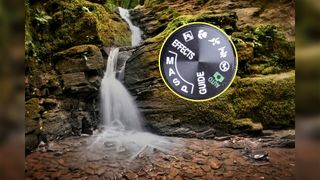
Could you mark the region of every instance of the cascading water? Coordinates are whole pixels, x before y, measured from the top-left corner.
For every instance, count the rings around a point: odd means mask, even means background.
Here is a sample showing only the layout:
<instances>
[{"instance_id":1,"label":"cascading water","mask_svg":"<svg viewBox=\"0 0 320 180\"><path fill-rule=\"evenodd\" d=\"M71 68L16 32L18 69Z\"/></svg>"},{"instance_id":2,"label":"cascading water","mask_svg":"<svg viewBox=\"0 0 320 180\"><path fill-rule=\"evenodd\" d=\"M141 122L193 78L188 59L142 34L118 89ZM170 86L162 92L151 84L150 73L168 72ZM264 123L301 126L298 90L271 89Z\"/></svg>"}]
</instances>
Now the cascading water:
<instances>
[{"instance_id":1,"label":"cascading water","mask_svg":"<svg viewBox=\"0 0 320 180\"><path fill-rule=\"evenodd\" d=\"M130 30L132 34L132 46L138 46L142 39L141 38L142 32L139 27L136 26L131 22L129 10L119 7L119 12L121 17L128 23Z\"/></svg>"},{"instance_id":2,"label":"cascading water","mask_svg":"<svg viewBox=\"0 0 320 180\"><path fill-rule=\"evenodd\" d=\"M141 117L137 108L130 94L123 85L116 77L116 68L119 49L114 47L110 52L107 64L107 67L104 78L103 77L100 90L101 98L101 106L102 112L103 122L106 127L110 127L115 128L121 130L132 130L141 131L142 129L141 121Z\"/></svg>"},{"instance_id":3,"label":"cascading water","mask_svg":"<svg viewBox=\"0 0 320 180\"><path fill-rule=\"evenodd\" d=\"M132 97L125 87L116 77L117 62L119 50L119 48L111 48L108 59L107 66L100 88L101 102L101 108L103 123L103 129L101 133L97 134L89 148L91 152L100 153L113 153L112 156L116 156L127 157L124 159L132 160L140 154L143 153L154 152L151 150L157 149L164 152L170 152L168 149L173 146L173 141L167 138L158 136L148 132L143 129L143 120L135 103ZM128 24L132 24L128 16ZM140 43L135 41L135 45ZM119 8L121 12L124 9ZM132 36L133 39L136 36Z\"/></svg>"}]
</instances>

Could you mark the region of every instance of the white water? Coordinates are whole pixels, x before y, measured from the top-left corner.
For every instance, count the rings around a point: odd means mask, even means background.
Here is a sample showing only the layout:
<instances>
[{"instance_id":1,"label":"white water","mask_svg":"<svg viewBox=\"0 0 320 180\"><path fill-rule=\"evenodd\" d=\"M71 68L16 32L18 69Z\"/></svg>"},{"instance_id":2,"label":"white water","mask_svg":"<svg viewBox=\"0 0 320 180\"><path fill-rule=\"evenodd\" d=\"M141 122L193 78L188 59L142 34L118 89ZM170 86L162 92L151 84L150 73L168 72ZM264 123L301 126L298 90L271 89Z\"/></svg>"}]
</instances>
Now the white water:
<instances>
[{"instance_id":1,"label":"white water","mask_svg":"<svg viewBox=\"0 0 320 180\"><path fill-rule=\"evenodd\" d=\"M131 22L129 10L119 7L119 11L120 15L128 24L132 34L132 46L138 46L142 39L141 38L142 32L139 27L136 26Z\"/></svg>"},{"instance_id":2,"label":"white water","mask_svg":"<svg viewBox=\"0 0 320 180\"><path fill-rule=\"evenodd\" d=\"M119 48L112 48L109 54L106 70L101 84L100 91L101 108L103 123L103 128L102 132L95 135L93 141L88 150L94 154L100 154L101 156L118 157L131 161L142 154L151 154L155 149L169 153L172 147L178 144L171 139L155 135L144 130L143 125L143 119L132 97L125 87L116 77L117 61L119 52ZM128 10L119 7L121 17L125 19L129 25L132 35L132 46L138 46L141 40L141 30L137 27L133 25L130 19L130 15Z\"/></svg>"},{"instance_id":3,"label":"white water","mask_svg":"<svg viewBox=\"0 0 320 180\"><path fill-rule=\"evenodd\" d=\"M105 74L103 78L100 90L101 98L101 107L103 122L103 132L94 136L93 143L90 145L89 150L94 153L103 156L112 154L112 157L117 157L119 156L130 161L142 154L150 154L155 149L165 152L170 152L169 148L173 146L173 141L167 138L158 136L145 131L142 127L143 118L141 117L139 112L133 99L125 87L116 77L116 67L119 48L112 48L108 58L107 67Z\"/></svg>"},{"instance_id":4,"label":"white water","mask_svg":"<svg viewBox=\"0 0 320 180\"><path fill-rule=\"evenodd\" d=\"M108 59L107 68L104 77L103 77L100 89L101 99L101 106L103 122L106 127L111 127L116 128L120 130L135 130L140 131L142 130L141 119L142 119L138 110L131 96L124 86L116 77L116 68L119 49L116 48L111 49Z\"/></svg>"}]
</instances>

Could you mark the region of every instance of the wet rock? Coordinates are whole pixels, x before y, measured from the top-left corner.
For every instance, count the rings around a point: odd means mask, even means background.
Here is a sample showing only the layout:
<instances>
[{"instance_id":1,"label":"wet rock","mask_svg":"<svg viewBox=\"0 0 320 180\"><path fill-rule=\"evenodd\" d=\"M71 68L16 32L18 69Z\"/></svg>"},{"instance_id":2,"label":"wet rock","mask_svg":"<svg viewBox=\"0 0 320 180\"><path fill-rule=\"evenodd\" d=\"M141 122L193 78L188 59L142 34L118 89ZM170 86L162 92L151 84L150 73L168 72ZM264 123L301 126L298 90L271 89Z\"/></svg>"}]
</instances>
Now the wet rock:
<instances>
[{"instance_id":1,"label":"wet rock","mask_svg":"<svg viewBox=\"0 0 320 180\"><path fill-rule=\"evenodd\" d=\"M248 156L255 160L262 161L269 161L268 153L266 152L256 152Z\"/></svg>"},{"instance_id":2,"label":"wet rock","mask_svg":"<svg viewBox=\"0 0 320 180\"><path fill-rule=\"evenodd\" d=\"M295 140L293 139L279 139L281 140L272 141L268 143L265 144L265 146L275 147L290 148L295 148Z\"/></svg>"},{"instance_id":3,"label":"wet rock","mask_svg":"<svg viewBox=\"0 0 320 180\"><path fill-rule=\"evenodd\" d=\"M213 169L215 170L220 168L222 164L220 164L222 163L215 159L209 159L208 162L208 166L209 166Z\"/></svg>"},{"instance_id":4,"label":"wet rock","mask_svg":"<svg viewBox=\"0 0 320 180\"><path fill-rule=\"evenodd\" d=\"M231 136L221 136L219 137L215 137L214 139L218 141L223 141L230 140Z\"/></svg>"},{"instance_id":5,"label":"wet rock","mask_svg":"<svg viewBox=\"0 0 320 180\"><path fill-rule=\"evenodd\" d=\"M262 134L266 136L270 136L270 135L274 134L274 131L272 130L264 130L263 129Z\"/></svg>"},{"instance_id":6,"label":"wet rock","mask_svg":"<svg viewBox=\"0 0 320 180\"><path fill-rule=\"evenodd\" d=\"M182 156L183 158L188 160L192 160L193 158L190 154L186 153L183 153Z\"/></svg>"},{"instance_id":7,"label":"wet rock","mask_svg":"<svg viewBox=\"0 0 320 180\"><path fill-rule=\"evenodd\" d=\"M168 178L170 179L175 178L179 173L181 171L175 168L171 168L169 173Z\"/></svg>"},{"instance_id":8,"label":"wet rock","mask_svg":"<svg viewBox=\"0 0 320 180\"><path fill-rule=\"evenodd\" d=\"M39 142L38 136L35 134L29 134L25 135L25 149L26 153L30 153L33 150L38 146Z\"/></svg>"},{"instance_id":9,"label":"wet rock","mask_svg":"<svg viewBox=\"0 0 320 180\"><path fill-rule=\"evenodd\" d=\"M59 150L55 152L54 155L55 156L62 156L65 152L63 150Z\"/></svg>"},{"instance_id":10,"label":"wet rock","mask_svg":"<svg viewBox=\"0 0 320 180\"><path fill-rule=\"evenodd\" d=\"M210 172L211 171L211 167L207 165L204 165L202 166L201 167L204 172Z\"/></svg>"},{"instance_id":11,"label":"wet rock","mask_svg":"<svg viewBox=\"0 0 320 180\"><path fill-rule=\"evenodd\" d=\"M55 109L56 110L47 111L43 113L43 128L42 130L45 135L46 133L46 136L48 140L52 140L58 137L63 137L71 134L72 131L71 124L68 122L70 115L71 114L63 110Z\"/></svg>"}]
</instances>

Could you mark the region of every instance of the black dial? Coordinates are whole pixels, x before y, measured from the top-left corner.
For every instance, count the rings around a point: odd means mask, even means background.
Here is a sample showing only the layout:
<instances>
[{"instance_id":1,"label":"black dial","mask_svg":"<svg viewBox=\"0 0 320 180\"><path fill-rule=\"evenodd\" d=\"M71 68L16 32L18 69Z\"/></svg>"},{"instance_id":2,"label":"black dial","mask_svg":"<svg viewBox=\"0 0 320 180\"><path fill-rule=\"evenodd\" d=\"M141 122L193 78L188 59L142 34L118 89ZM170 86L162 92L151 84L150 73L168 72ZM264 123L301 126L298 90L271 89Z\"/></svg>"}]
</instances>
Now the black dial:
<instances>
[{"instance_id":1,"label":"black dial","mask_svg":"<svg viewBox=\"0 0 320 180\"><path fill-rule=\"evenodd\" d=\"M236 74L237 68L237 55L236 50L231 40L223 31L212 25L205 23L192 23L179 28L175 31L165 40L160 53L159 61L160 71L164 81L171 91L173 91L178 96L191 101L202 101L209 100L223 93L231 84Z\"/></svg>"}]
</instances>

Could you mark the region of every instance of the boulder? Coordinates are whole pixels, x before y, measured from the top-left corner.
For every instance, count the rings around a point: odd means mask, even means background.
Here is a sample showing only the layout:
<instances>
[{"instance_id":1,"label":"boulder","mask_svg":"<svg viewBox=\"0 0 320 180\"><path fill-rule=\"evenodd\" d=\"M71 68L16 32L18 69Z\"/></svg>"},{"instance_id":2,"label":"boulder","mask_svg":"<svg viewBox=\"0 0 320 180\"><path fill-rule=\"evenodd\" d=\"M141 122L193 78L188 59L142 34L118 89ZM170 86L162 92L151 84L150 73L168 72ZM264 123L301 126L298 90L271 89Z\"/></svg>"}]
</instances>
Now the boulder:
<instances>
[{"instance_id":1,"label":"boulder","mask_svg":"<svg viewBox=\"0 0 320 180\"><path fill-rule=\"evenodd\" d=\"M104 65L102 54L97 46L93 45L78 45L80 46L75 46L63 51L56 53L53 57L54 61L56 64L55 66L58 72L62 74L67 73L79 72L84 71L96 71L100 73L101 73L105 66Z\"/></svg>"}]
</instances>

